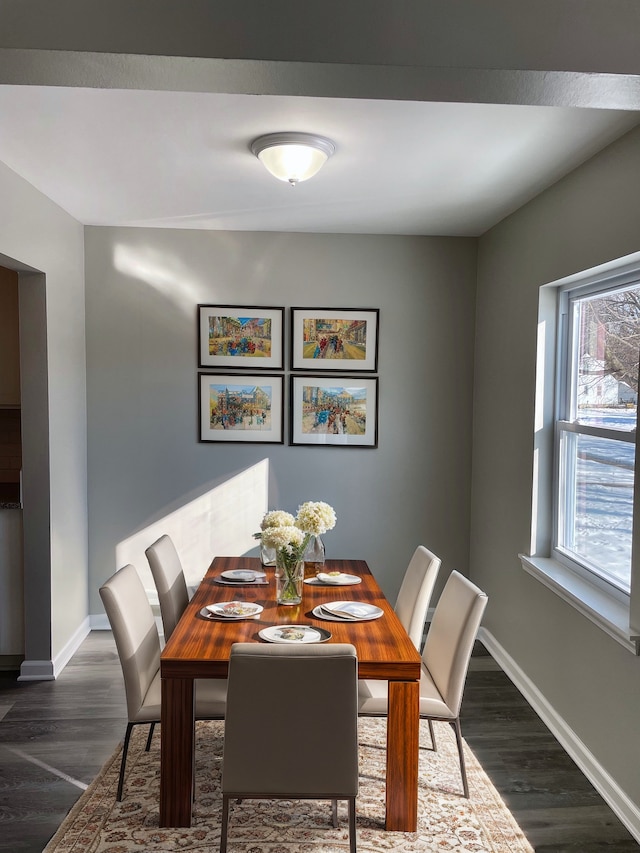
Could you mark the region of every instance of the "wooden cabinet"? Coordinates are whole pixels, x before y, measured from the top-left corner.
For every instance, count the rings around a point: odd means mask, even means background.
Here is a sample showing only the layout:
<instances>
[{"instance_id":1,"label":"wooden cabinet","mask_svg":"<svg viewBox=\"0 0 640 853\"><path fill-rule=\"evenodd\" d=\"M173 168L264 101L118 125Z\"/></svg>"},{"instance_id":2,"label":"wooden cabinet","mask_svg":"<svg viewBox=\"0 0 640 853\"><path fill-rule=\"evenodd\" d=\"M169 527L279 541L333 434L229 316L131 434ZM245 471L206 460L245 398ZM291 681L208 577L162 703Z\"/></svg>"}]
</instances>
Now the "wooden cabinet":
<instances>
[{"instance_id":1,"label":"wooden cabinet","mask_svg":"<svg viewBox=\"0 0 640 853\"><path fill-rule=\"evenodd\" d=\"M0 505L5 502L16 503L20 501L20 479L22 464L21 431L21 413L19 409L5 408L0 408Z\"/></svg>"},{"instance_id":2,"label":"wooden cabinet","mask_svg":"<svg viewBox=\"0 0 640 853\"><path fill-rule=\"evenodd\" d=\"M0 267L0 406L20 406L20 367L18 279L17 273L4 267Z\"/></svg>"}]
</instances>

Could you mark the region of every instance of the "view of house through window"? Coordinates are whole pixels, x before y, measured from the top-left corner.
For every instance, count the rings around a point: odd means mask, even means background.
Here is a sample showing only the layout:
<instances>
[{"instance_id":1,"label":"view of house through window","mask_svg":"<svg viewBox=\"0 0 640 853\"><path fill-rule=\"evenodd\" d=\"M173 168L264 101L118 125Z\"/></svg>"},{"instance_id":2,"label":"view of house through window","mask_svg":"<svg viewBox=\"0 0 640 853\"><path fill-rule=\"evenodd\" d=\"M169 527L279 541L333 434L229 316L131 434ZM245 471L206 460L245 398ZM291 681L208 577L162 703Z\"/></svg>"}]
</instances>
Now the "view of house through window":
<instances>
[{"instance_id":1,"label":"view of house through window","mask_svg":"<svg viewBox=\"0 0 640 853\"><path fill-rule=\"evenodd\" d=\"M563 320L556 441L557 478L556 551L583 570L593 573L627 594L630 588L633 529L634 475L640 341L640 282L617 289L564 290L561 294L561 316Z\"/></svg>"}]
</instances>

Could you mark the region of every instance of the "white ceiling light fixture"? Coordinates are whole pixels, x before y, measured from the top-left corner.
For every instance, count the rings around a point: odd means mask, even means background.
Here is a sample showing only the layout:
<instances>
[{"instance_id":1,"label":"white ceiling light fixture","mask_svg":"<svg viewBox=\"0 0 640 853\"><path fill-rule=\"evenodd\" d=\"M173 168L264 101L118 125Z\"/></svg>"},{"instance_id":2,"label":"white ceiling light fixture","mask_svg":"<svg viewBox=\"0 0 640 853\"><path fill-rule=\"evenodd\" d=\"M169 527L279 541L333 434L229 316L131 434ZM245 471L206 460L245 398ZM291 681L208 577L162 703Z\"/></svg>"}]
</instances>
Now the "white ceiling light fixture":
<instances>
[{"instance_id":1,"label":"white ceiling light fixture","mask_svg":"<svg viewBox=\"0 0 640 853\"><path fill-rule=\"evenodd\" d=\"M335 151L335 144L328 138L308 133L282 132L261 136L252 142L251 150L273 176L293 186L314 176Z\"/></svg>"}]
</instances>

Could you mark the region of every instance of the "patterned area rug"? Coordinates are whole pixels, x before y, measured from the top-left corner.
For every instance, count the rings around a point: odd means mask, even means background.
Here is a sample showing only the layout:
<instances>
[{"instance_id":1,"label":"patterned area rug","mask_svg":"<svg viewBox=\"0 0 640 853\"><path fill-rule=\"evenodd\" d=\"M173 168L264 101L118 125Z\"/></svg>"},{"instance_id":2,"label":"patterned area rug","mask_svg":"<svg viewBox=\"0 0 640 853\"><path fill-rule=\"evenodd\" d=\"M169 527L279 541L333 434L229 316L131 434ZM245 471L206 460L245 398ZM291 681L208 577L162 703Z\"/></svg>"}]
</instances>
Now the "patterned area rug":
<instances>
[{"instance_id":1,"label":"patterned area rug","mask_svg":"<svg viewBox=\"0 0 640 853\"><path fill-rule=\"evenodd\" d=\"M469 748L465 746L471 800L463 798L454 735L448 724L434 723L439 751L431 751L426 721L421 729L418 830L415 834L384 831L386 721L361 717L359 724L360 756L360 791L357 801L357 840L359 853L414 853L534 853L531 847ZM150 753L144 751L147 728L135 727L130 747L122 803L115 802L121 750L105 764L99 776L79 799L43 853L136 853L153 850L168 853L210 853L219 849L221 802L219 787L224 724L220 722L198 722L196 742L196 794L191 829L159 829L158 822L160 739L156 733ZM339 804L340 827L334 830L331 823L331 808L329 802L248 800L230 806L229 853L343 853L349 849L345 802Z\"/></svg>"}]
</instances>

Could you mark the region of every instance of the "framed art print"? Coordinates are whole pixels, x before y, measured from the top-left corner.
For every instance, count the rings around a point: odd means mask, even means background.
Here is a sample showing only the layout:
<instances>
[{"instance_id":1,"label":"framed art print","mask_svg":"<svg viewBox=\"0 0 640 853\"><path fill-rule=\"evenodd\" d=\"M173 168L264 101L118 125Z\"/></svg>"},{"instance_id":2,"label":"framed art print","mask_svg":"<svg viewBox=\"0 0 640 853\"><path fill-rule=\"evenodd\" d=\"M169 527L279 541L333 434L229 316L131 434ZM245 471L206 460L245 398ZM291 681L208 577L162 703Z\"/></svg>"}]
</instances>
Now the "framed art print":
<instances>
[{"instance_id":1,"label":"framed art print","mask_svg":"<svg viewBox=\"0 0 640 853\"><path fill-rule=\"evenodd\" d=\"M377 364L379 321L379 309L363 309L291 308L291 337L292 359L292 370L332 370L346 372L377 372Z\"/></svg>"},{"instance_id":2,"label":"framed art print","mask_svg":"<svg viewBox=\"0 0 640 853\"><path fill-rule=\"evenodd\" d=\"M199 440L203 442L283 443L283 388L284 380L281 375L215 374L199 373Z\"/></svg>"},{"instance_id":3,"label":"framed art print","mask_svg":"<svg viewBox=\"0 0 640 853\"><path fill-rule=\"evenodd\" d=\"M377 378L318 376L291 376L291 412L290 445L346 446L357 447L377 447L378 382Z\"/></svg>"},{"instance_id":4,"label":"framed art print","mask_svg":"<svg viewBox=\"0 0 640 853\"><path fill-rule=\"evenodd\" d=\"M199 368L249 369L283 369L283 348L284 308L222 305L198 305L198 326Z\"/></svg>"}]
</instances>

